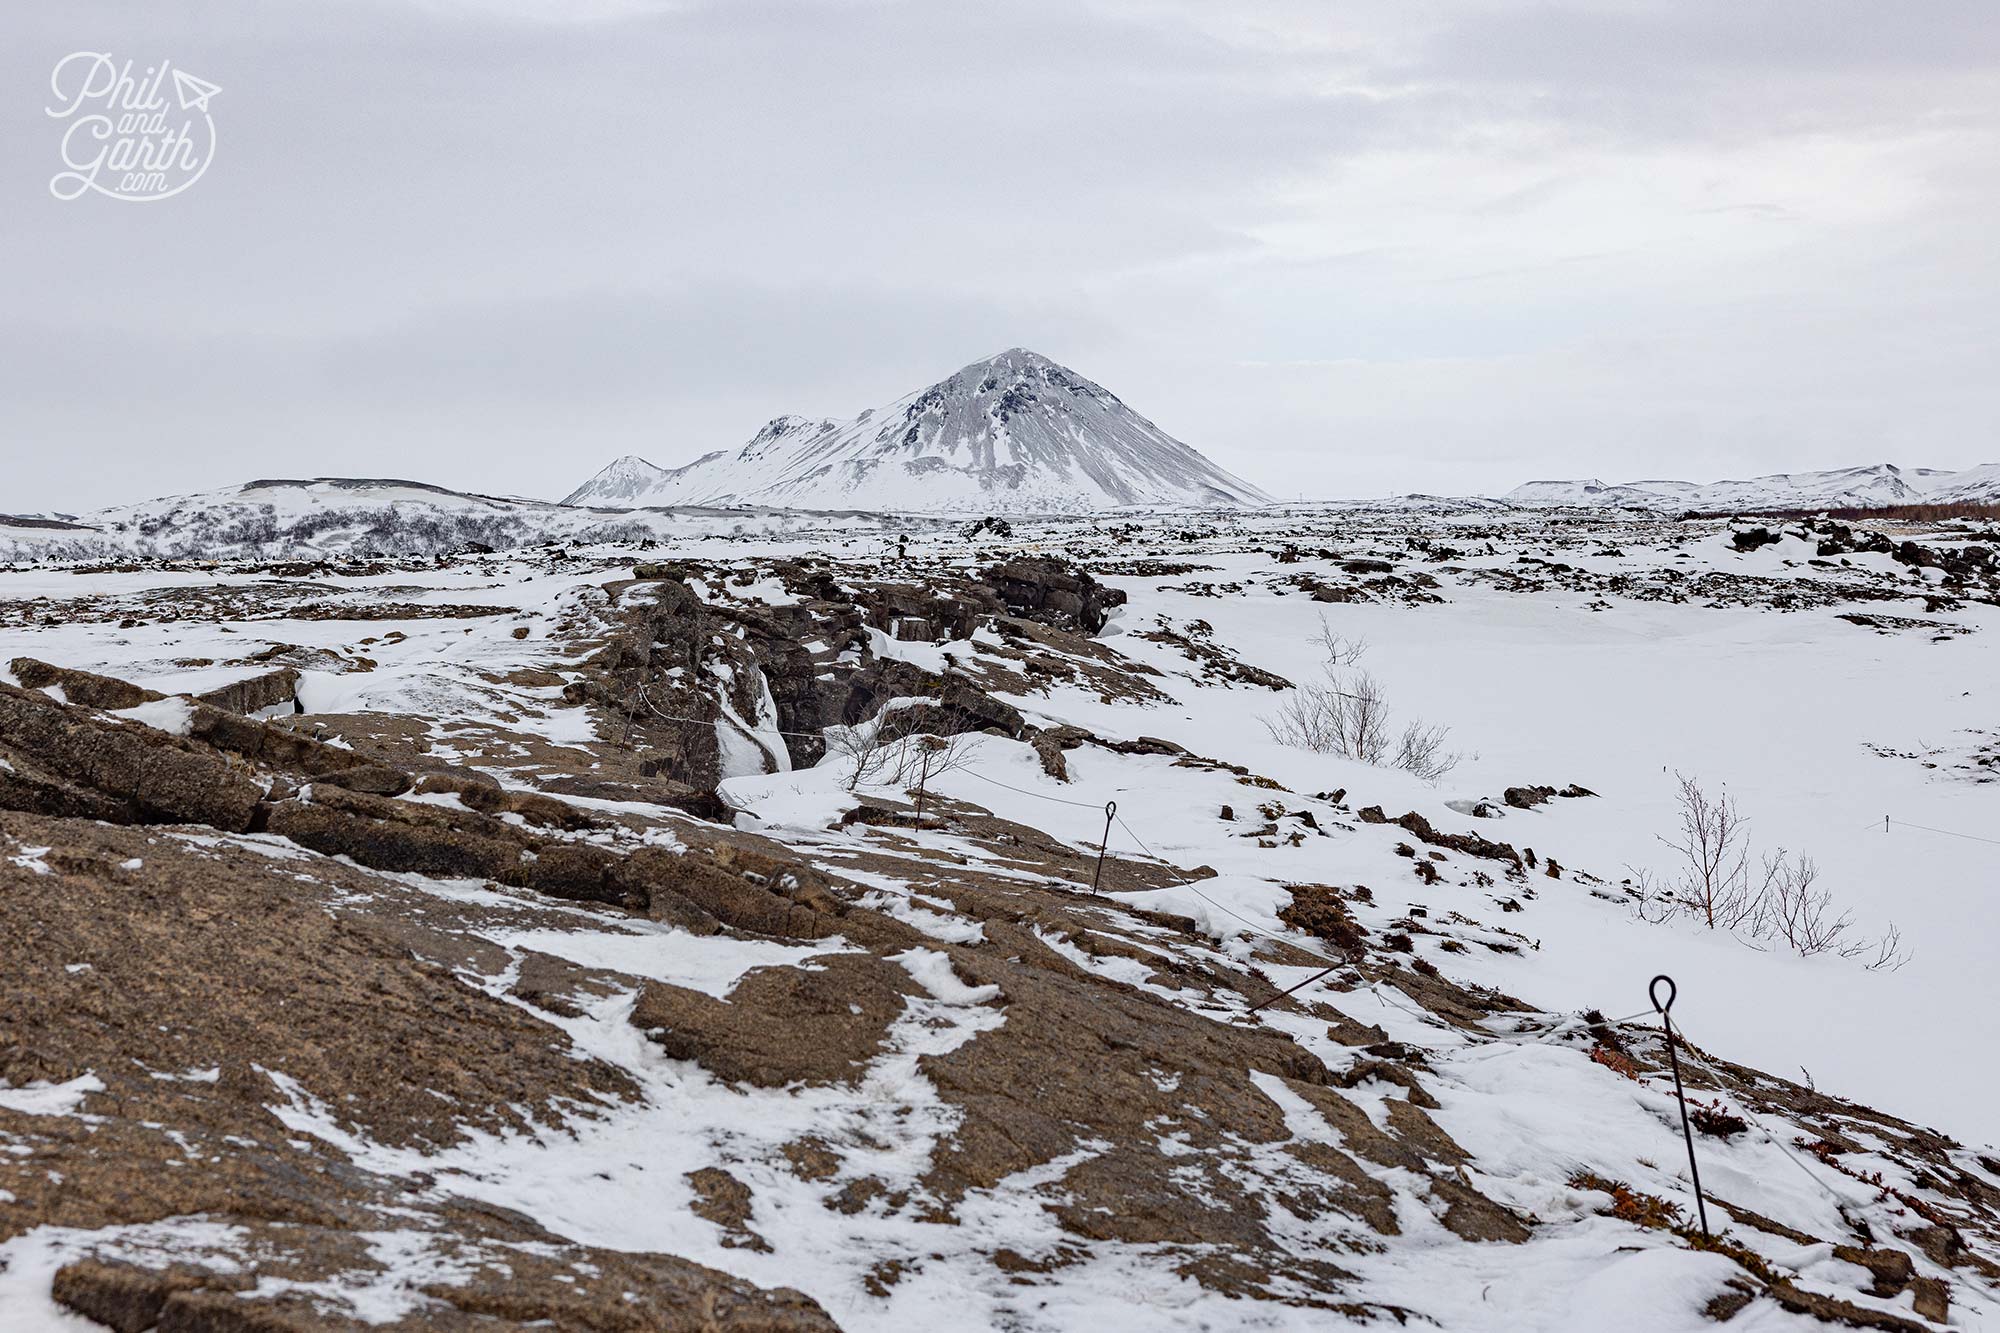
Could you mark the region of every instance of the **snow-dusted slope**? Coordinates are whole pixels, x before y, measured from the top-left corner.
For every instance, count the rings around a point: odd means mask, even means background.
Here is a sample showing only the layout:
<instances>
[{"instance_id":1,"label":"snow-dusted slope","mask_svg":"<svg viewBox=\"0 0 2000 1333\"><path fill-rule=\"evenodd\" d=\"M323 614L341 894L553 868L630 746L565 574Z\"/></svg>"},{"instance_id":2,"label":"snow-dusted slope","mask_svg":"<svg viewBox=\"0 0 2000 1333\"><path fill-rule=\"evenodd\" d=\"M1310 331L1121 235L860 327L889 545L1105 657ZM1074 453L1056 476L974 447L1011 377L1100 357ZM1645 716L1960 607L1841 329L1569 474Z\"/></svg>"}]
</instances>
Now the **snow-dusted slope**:
<instances>
[{"instance_id":1,"label":"snow-dusted slope","mask_svg":"<svg viewBox=\"0 0 2000 1333\"><path fill-rule=\"evenodd\" d=\"M2000 499L2000 464L1989 464L1957 472L1881 464L1827 471L1773 474L1745 480L1726 480L1705 484L1673 480L1646 480L1614 485L1596 479L1531 481L1516 488L1503 497L1510 504L1527 507L1574 506L1715 511L1802 508L1863 508L1941 501L1980 501Z\"/></svg>"},{"instance_id":2,"label":"snow-dusted slope","mask_svg":"<svg viewBox=\"0 0 2000 1333\"><path fill-rule=\"evenodd\" d=\"M1079 513L1130 505L1253 505L1268 502L1266 493L1219 468L1136 413L1109 391L1037 353L1016 348L968 366L943 381L846 422L785 416L773 420L739 451L711 453L679 469L661 469L632 456L618 459L568 496L565 503L599 505L744 504L917 513Z\"/></svg>"},{"instance_id":3,"label":"snow-dusted slope","mask_svg":"<svg viewBox=\"0 0 2000 1333\"><path fill-rule=\"evenodd\" d=\"M0 516L0 561L139 557L306 558L330 555L431 555L481 545L500 550L553 541L630 541L698 535L747 534L800 527L798 514L688 507L637 512L571 507L543 501L469 494L405 480L323 478L303 480L263 480L207 492L158 499L96 511L71 524ZM873 520L846 517L837 521L848 527L872 525Z\"/></svg>"},{"instance_id":4,"label":"snow-dusted slope","mask_svg":"<svg viewBox=\"0 0 2000 1333\"><path fill-rule=\"evenodd\" d=\"M1916 482L1927 502L2000 502L2000 463L1988 463L1958 472L1944 472L1927 475Z\"/></svg>"}]
</instances>

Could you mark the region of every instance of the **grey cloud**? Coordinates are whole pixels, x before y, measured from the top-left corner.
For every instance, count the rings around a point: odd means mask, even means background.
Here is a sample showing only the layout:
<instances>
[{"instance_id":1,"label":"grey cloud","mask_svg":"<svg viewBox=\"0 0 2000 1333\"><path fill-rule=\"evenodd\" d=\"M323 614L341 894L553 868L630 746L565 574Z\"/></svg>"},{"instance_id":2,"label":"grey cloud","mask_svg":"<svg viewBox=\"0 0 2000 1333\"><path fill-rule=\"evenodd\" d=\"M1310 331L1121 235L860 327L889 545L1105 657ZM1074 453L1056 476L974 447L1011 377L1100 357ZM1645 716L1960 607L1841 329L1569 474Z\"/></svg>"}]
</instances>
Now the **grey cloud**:
<instances>
[{"instance_id":1,"label":"grey cloud","mask_svg":"<svg viewBox=\"0 0 2000 1333\"><path fill-rule=\"evenodd\" d=\"M2000 201L2000 31L1983 4L1861 5L1852 0L1667 0L1528 8L1505 2L1107 0L992 4L438 0L185 8L102 0L89 6L15 5L0 15L0 84L19 94L0 120L0 436L14 456L0 508L78 507L315 465L555 495L616 452L676 461L738 440L778 411L852 413L1014 343L1064 358L1242 475L1329 493L1504 487L1531 471L1638 473L1713 459L1717 473L1875 458L1941 465L1984 461L2000 406L1988 376L2000 279L1982 221ZM37 100L57 56L86 46L165 55L221 84L217 167L185 198L146 207L55 203L45 192L53 145Z\"/></svg>"}]
</instances>

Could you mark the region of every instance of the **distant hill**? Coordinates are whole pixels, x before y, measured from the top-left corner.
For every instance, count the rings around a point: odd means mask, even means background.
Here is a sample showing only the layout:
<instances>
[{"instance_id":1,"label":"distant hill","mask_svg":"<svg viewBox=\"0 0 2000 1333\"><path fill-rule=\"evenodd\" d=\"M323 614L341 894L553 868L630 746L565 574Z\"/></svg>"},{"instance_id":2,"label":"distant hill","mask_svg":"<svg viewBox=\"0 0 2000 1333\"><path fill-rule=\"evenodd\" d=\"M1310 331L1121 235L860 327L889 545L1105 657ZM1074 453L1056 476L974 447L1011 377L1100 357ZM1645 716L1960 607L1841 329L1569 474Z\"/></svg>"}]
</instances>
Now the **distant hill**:
<instances>
[{"instance_id":1,"label":"distant hill","mask_svg":"<svg viewBox=\"0 0 2000 1333\"><path fill-rule=\"evenodd\" d=\"M1612 485L1599 480L1546 480L1526 482L1500 498L1521 507L1619 507L1706 512L1807 508L1871 508L1924 503L1988 502L2000 500L2000 464L1987 464L1957 472L1920 468L1906 469L1887 463L1826 471L1774 474L1743 480L1725 480L1705 484L1674 480L1645 480Z\"/></svg>"}]
</instances>

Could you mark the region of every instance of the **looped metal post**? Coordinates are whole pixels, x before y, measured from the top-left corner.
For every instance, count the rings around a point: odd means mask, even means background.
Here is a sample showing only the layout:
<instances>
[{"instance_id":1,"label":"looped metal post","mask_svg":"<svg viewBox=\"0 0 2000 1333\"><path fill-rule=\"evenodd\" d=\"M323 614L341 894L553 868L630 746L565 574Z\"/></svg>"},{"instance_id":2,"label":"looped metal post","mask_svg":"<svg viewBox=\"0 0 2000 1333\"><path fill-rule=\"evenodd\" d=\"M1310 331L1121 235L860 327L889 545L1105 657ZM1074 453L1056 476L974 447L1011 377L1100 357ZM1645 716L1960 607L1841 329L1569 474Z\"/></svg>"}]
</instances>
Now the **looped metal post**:
<instances>
[{"instance_id":1,"label":"looped metal post","mask_svg":"<svg viewBox=\"0 0 2000 1333\"><path fill-rule=\"evenodd\" d=\"M1677 996L1677 985L1670 976L1662 974L1656 976L1649 985L1649 998L1661 1016L1677 1101L1681 1116L1692 1184L1696 1195L1699 1224L1705 1239L1710 1235L1706 1214L1683 1085L1678 1066L1675 1036L1669 1012ZM1659 988L1663 981L1668 988L1664 1003L1659 996Z\"/></svg>"},{"instance_id":2,"label":"looped metal post","mask_svg":"<svg viewBox=\"0 0 2000 1333\"><path fill-rule=\"evenodd\" d=\"M1093 878L1093 894L1100 893L1102 869L1108 845L1108 838L1117 808L1115 799L1105 803L1105 816L1106 820L1104 832L1095 866Z\"/></svg>"}]
</instances>

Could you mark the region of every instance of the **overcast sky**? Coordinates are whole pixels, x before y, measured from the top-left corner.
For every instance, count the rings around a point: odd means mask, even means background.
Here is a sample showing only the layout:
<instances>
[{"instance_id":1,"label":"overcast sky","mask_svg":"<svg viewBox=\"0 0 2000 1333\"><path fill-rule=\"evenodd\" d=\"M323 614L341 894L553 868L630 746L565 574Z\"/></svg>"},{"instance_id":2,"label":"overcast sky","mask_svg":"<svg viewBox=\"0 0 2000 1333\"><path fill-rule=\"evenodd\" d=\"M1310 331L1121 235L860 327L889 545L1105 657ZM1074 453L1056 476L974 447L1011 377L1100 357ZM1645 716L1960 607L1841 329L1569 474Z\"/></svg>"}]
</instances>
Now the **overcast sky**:
<instances>
[{"instance_id":1,"label":"overcast sky","mask_svg":"<svg viewBox=\"0 0 2000 1333\"><path fill-rule=\"evenodd\" d=\"M1073 367L1223 465L1281 495L1496 492L1535 476L1718 477L1879 461L1952 468L2000 458L2000 25L1991 0L1693 0L1536 6L1512 0L1055 0L1051 3L722 0L77 0L0 6L0 511L72 510L272 476L399 475L467 489L557 497L624 452L670 466L743 441L779 412L851 416L1007 346L1027 345ZM45 115L54 63L78 49L175 64L216 84L214 165L184 194L149 203L51 197L61 127Z\"/></svg>"}]
</instances>

